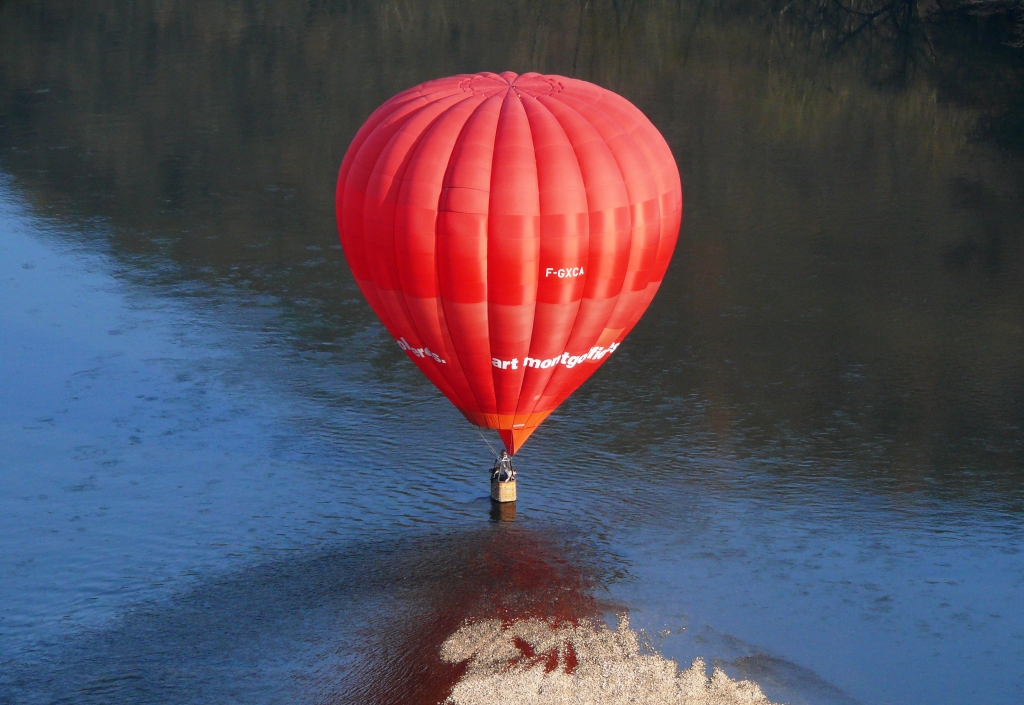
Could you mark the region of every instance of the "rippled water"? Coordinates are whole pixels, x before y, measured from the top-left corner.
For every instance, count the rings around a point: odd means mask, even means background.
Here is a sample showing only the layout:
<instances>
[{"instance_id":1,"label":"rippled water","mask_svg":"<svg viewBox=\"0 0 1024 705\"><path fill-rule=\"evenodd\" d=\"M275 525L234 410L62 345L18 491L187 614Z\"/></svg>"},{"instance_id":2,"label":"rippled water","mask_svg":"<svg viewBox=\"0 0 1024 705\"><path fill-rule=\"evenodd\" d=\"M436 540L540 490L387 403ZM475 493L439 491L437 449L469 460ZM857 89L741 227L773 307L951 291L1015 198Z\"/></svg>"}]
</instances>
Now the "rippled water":
<instances>
[{"instance_id":1,"label":"rippled water","mask_svg":"<svg viewBox=\"0 0 1024 705\"><path fill-rule=\"evenodd\" d=\"M619 16L602 6L507 4L498 12L455 3L339 5L280 1L271 3L6 3L0 16L0 703L437 702L460 674L436 661L436 647L466 618L483 615L630 615L659 651L684 663L699 655L759 684L771 698L796 703L1017 702L1024 691L1024 434L1024 205L1019 158L964 139L971 116L918 86L879 92L846 73L809 74L736 26L694 22L695 7L652 4ZM621 91L663 130L680 162L687 208L681 244L659 297L619 353L533 436L518 457L521 481L515 517L496 515L487 496L488 447L390 341L358 294L338 249L333 220L334 176L350 137L376 104L412 83L457 71L507 69L572 73Z\"/></svg>"}]
</instances>

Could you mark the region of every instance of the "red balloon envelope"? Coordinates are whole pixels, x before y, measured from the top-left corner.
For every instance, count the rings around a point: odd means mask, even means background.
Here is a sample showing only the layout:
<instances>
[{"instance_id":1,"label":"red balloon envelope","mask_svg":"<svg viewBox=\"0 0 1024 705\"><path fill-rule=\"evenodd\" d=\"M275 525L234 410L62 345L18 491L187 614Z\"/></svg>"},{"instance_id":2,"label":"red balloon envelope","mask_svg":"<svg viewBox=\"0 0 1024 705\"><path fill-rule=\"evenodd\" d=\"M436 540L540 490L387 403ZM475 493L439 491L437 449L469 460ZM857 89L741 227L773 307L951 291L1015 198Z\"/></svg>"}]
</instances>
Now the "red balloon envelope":
<instances>
[{"instance_id":1,"label":"red balloon envelope","mask_svg":"<svg viewBox=\"0 0 1024 705\"><path fill-rule=\"evenodd\" d=\"M666 141L644 115L624 98L590 83L561 76L507 73L462 75L430 81L400 93L379 107L356 134L341 165L335 197L340 240L356 281L381 322L418 367L473 424L498 430L509 452L514 453L545 418L607 359L643 314L662 281L679 235L683 197L677 167Z\"/></svg>"}]
</instances>

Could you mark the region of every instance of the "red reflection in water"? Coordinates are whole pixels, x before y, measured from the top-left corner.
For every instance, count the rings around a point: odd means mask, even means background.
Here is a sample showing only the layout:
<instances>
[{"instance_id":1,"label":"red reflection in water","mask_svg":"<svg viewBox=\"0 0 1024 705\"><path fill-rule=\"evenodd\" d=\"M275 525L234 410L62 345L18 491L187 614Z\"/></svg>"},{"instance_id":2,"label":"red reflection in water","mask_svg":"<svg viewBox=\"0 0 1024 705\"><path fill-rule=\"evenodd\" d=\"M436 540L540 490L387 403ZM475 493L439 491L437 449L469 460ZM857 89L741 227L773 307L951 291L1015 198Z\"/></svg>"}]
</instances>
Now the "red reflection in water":
<instances>
[{"instance_id":1,"label":"red reflection in water","mask_svg":"<svg viewBox=\"0 0 1024 705\"><path fill-rule=\"evenodd\" d=\"M565 672L568 674L573 674L578 664L578 658L574 648L570 642L565 645Z\"/></svg>"},{"instance_id":2,"label":"red reflection in water","mask_svg":"<svg viewBox=\"0 0 1024 705\"><path fill-rule=\"evenodd\" d=\"M483 532L472 540L445 547L426 562L438 568L439 575L423 581L412 612L395 621L389 614L374 618L385 623L371 638L368 662L355 674L344 678L343 692L332 692L320 700L325 705L365 703L376 705L431 705L443 702L465 673L468 664L445 664L440 658L440 646L468 620L500 618L506 627L524 619L541 619L553 627L578 624L584 618L599 619L603 608L591 591L595 581L581 565L568 561L557 547L531 533L506 525L503 530ZM538 654L528 642L517 638L514 642L521 654L509 664L542 665L547 673L562 666L569 674L577 667L577 657L570 644Z\"/></svg>"}]
</instances>

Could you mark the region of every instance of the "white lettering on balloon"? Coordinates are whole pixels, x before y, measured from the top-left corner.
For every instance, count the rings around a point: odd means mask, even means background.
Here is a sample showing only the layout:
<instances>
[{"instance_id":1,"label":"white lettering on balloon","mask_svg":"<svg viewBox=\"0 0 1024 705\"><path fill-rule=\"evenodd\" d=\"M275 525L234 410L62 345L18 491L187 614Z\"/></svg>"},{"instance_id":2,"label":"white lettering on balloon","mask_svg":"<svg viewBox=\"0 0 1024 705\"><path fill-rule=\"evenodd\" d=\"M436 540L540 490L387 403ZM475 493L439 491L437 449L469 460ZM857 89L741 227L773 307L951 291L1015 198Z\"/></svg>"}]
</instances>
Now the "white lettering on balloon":
<instances>
[{"instance_id":1,"label":"white lettering on balloon","mask_svg":"<svg viewBox=\"0 0 1024 705\"><path fill-rule=\"evenodd\" d=\"M445 360L425 346L421 348L412 347L402 336L397 342L399 346L408 353L421 358L431 358L436 362L442 364L446 364Z\"/></svg>"},{"instance_id":2,"label":"white lettering on balloon","mask_svg":"<svg viewBox=\"0 0 1024 705\"><path fill-rule=\"evenodd\" d=\"M607 348L596 346L591 348L588 352L578 355L572 355L568 352L563 352L562 355L546 359L533 358L528 356L523 360L523 368L548 369L559 364L563 365L570 369L581 363L588 361L597 362L616 350L620 343L612 343ZM499 369L508 370L519 370L519 359L503 360L496 358L492 358L492 366Z\"/></svg>"},{"instance_id":3,"label":"white lettering on balloon","mask_svg":"<svg viewBox=\"0 0 1024 705\"><path fill-rule=\"evenodd\" d=\"M577 365L587 361L595 362L599 361L616 350L620 343L612 343L607 347L594 346L586 353L575 355L566 352L548 359L533 358L528 356L522 361L522 368L547 369L560 364L572 369ZM445 360L425 346L420 348L412 347L403 336L397 342L400 347L409 354L421 358L429 358L440 364L446 364ZM492 358L491 362L493 367L504 370L520 370L520 359L503 360L498 358Z\"/></svg>"},{"instance_id":4,"label":"white lettering on balloon","mask_svg":"<svg viewBox=\"0 0 1024 705\"><path fill-rule=\"evenodd\" d=\"M558 269L548 267L545 271L545 277L557 276L559 278L572 278L584 275L585 273L583 267L562 268Z\"/></svg>"}]
</instances>

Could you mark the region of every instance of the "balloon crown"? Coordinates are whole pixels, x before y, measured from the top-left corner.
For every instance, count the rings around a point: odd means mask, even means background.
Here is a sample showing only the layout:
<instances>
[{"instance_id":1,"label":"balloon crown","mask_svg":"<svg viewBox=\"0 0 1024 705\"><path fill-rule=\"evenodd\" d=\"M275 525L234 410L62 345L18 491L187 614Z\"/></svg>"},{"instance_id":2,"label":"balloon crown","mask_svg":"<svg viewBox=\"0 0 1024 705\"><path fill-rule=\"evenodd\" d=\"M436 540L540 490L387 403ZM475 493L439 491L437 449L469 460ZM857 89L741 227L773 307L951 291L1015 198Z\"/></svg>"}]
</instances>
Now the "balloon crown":
<instances>
[{"instance_id":1,"label":"balloon crown","mask_svg":"<svg viewBox=\"0 0 1024 705\"><path fill-rule=\"evenodd\" d=\"M511 88L519 95L520 91L532 96L549 95L561 92L564 88L563 82L557 76L547 76L534 72L519 74L512 72L505 72L498 74L487 72L482 72L468 77L459 84L460 89L471 94L489 96Z\"/></svg>"}]
</instances>

